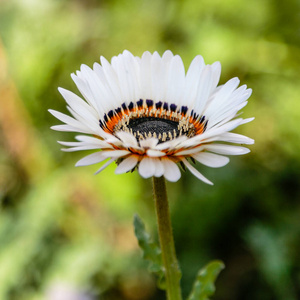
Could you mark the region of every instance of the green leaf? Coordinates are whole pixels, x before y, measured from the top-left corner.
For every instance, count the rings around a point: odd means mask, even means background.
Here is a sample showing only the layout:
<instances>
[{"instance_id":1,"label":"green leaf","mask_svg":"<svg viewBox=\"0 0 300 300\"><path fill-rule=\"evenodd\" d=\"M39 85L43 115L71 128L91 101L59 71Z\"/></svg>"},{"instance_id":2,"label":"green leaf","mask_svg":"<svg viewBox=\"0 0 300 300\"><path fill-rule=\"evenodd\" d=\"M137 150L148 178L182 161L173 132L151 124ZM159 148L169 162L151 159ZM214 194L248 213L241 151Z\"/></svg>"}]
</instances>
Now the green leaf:
<instances>
[{"instance_id":1,"label":"green leaf","mask_svg":"<svg viewBox=\"0 0 300 300\"><path fill-rule=\"evenodd\" d=\"M216 289L214 283L217 277L221 271L225 267L222 261L212 261L199 271L196 279L191 293L188 299L189 300L209 300L209 298L208 297L213 295L214 294Z\"/></svg>"},{"instance_id":2,"label":"green leaf","mask_svg":"<svg viewBox=\"0 0 300 300\"><path fill-rule=\"evenodd\" d=\"M140 247L143 251L143 258L148 261L148 267L149 271L157 275L159 279L158 280L157 284L160 289L166 289L165 284L165 276L160 247L151 239L150 235L146 232L144 224L140 217L136 214L134 217L134 224L135 234L138 241Z\"/></svg>"}]
</instances>

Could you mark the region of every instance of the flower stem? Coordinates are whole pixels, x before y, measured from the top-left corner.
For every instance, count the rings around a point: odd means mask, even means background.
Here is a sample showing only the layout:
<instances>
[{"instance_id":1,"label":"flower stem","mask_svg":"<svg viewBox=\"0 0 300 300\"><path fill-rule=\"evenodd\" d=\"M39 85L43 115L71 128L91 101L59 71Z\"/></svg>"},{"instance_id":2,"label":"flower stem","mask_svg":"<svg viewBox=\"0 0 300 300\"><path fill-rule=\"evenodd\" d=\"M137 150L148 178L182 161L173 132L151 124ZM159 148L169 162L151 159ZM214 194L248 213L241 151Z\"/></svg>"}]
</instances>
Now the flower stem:
<instances>
[{"instance_id":1,"label":"flower stem","mask_svg":"<svg viewBox=\"0 0 300 300\"><path fill-rule=\"evenodd\" d=\"M176 255L173 236L168 202L165 182L164 177L153 177L153 188L157 219L159 236L163 262L165 268L166 284L167 300L182 300L180 285L181 274L177 260Z\"/></svg>"}]
</instances>

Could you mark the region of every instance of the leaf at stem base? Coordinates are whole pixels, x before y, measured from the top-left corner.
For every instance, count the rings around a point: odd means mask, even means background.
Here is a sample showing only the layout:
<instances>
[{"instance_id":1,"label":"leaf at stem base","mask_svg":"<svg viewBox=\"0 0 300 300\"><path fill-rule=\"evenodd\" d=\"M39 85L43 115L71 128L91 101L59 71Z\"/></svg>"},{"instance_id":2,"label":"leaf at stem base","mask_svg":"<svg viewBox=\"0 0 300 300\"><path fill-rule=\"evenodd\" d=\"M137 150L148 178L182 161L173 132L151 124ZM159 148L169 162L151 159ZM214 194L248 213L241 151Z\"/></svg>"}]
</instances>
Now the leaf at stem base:
<instances>
[{"instance_id":1,"label":"leaf at stem base","mask_svg":"<svg viewBox=\"0 0 300 300\"><path fill-rule=\"evenodd\" d=\"M158 276L158 280L157 284L159 288L164 290L166 289L165 280L165 274L162 260L161 251L160 247L151 239L150 235L146 232L144 224L140 217L136 214L134 217L134 227L135 235L138 241L138 243L143 252L143 258L148 261L148 267L149 271L157 275Z\"/></svg>"},{"instance_id":2,"label":"leaf at stem base","mask_svg":"<svg viewBox=\"0 0 300 300\"><path fill-rule=\"evenodd\" d=\"M216 289L214 284L218 275L225 266L224 266L223 262L219 261L212 261L199 271L196 279L194 283L192 291L188 299L189 300L209 300L209 298L208 297L213 295L214 294Z\"/></svg>"}]
</instances>

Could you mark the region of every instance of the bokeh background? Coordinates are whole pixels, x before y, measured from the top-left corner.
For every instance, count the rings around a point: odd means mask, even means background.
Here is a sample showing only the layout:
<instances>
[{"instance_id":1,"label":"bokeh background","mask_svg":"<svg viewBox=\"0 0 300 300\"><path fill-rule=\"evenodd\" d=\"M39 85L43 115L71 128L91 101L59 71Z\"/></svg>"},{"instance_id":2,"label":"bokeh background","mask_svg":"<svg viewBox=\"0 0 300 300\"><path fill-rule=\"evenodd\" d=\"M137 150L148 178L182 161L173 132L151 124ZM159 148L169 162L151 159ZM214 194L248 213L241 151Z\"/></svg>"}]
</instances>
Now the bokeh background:
<instances>
[{"instance_id":1,"label":"bokeh background","mask_svg":"<svg viewBox=\"0 0 300 300\"><path fill-rule=\"evenodd\" d=\"M74 135L70 133L53 132L48 127L59 123L46 110L50 108L66 112L65 103L57 90L58 85L78 93L69 75L84 63L90 66L102 55L109 59L127 49L139 56L146 50L163 52L168 49L181 56L187 68L195 55L202 54L207 64L219 60L222 64L221 84L236 75L254 91L243 117L256 117L254 122L241 126L237 131L255 139L256 143L250 147L252 152L242 157L232 157L230 164L220 169L198 168L216 184L209 187L186 172L178 183L168 183L177 252L183 273L182 284L183 294L187 296L198 269L213 259L222 259L227 266L217 281L215 300L295 300L300 298L300 139L299 130L300 108L300 2L296 0L227 0L136 0L1 0L0 5L0 222L0 300L91 300L155 300L166 299L164 293L156 289L154 278L148 273L133 233L132 220L136 212L142 217L153 236L157 240L154 211L151 193L151 180L144 180L136 174L114 175L114 165L95 177L96 166L75 169L74 163L86 153L62 153L56 140L72 140Z\"/></svg>"}]
</instances>

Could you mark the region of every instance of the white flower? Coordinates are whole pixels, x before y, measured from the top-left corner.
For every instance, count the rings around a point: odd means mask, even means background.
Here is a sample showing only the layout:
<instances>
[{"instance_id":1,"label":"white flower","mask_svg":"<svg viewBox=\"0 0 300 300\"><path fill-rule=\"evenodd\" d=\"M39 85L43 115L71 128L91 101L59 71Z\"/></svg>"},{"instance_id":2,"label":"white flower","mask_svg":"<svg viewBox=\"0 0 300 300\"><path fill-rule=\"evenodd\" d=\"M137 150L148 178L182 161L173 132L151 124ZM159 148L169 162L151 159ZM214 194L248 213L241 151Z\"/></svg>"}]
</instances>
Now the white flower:
<instances>
[{"instance_id":1,"label":"white flower","mask_svg":"<svg viewBox=\"0 0 300 300\"><path fill-rule=\"evenodd\" d=\"M245 136L230 132L238 126L253 120L253 118L245 119L238 117L238 113L247 103L252 91L244 85L238 88L239 78L234 78L217 88L221 70L220 62L216 62L206 66L201 56L195 56L186 74L182 59L177 55L173 55L171 51L166 51L161 58L158 53L145 52L141 58L133 56L130 52L125 50L122 54L112 58L111 63L101 56L101 64L95 63L92 69L85 65L71 76L85 100L85 101L70 91L60 88L60 92L66 101L72 117L53 110L49 110L54 116L66 124L53 126L52 130L78 132L89 135L76 136L77 142L58 142L67 147L64 151L74 151L96 149L100 151L91 154L78 161L76 166L82 166L105 162L96 173L100 172L113 162L117 162L116 175L137 169L140 175L145 178L164 176L167 180L175 182L181 175L178 164L206 183L211 184L191 163L199 162L210 167L221 167L229 163L229 158L222 155L241 155L249 152L248 148L227 144L229 143L244 144L254 144L253 140Z\"/></svg>"}]
</instances>

